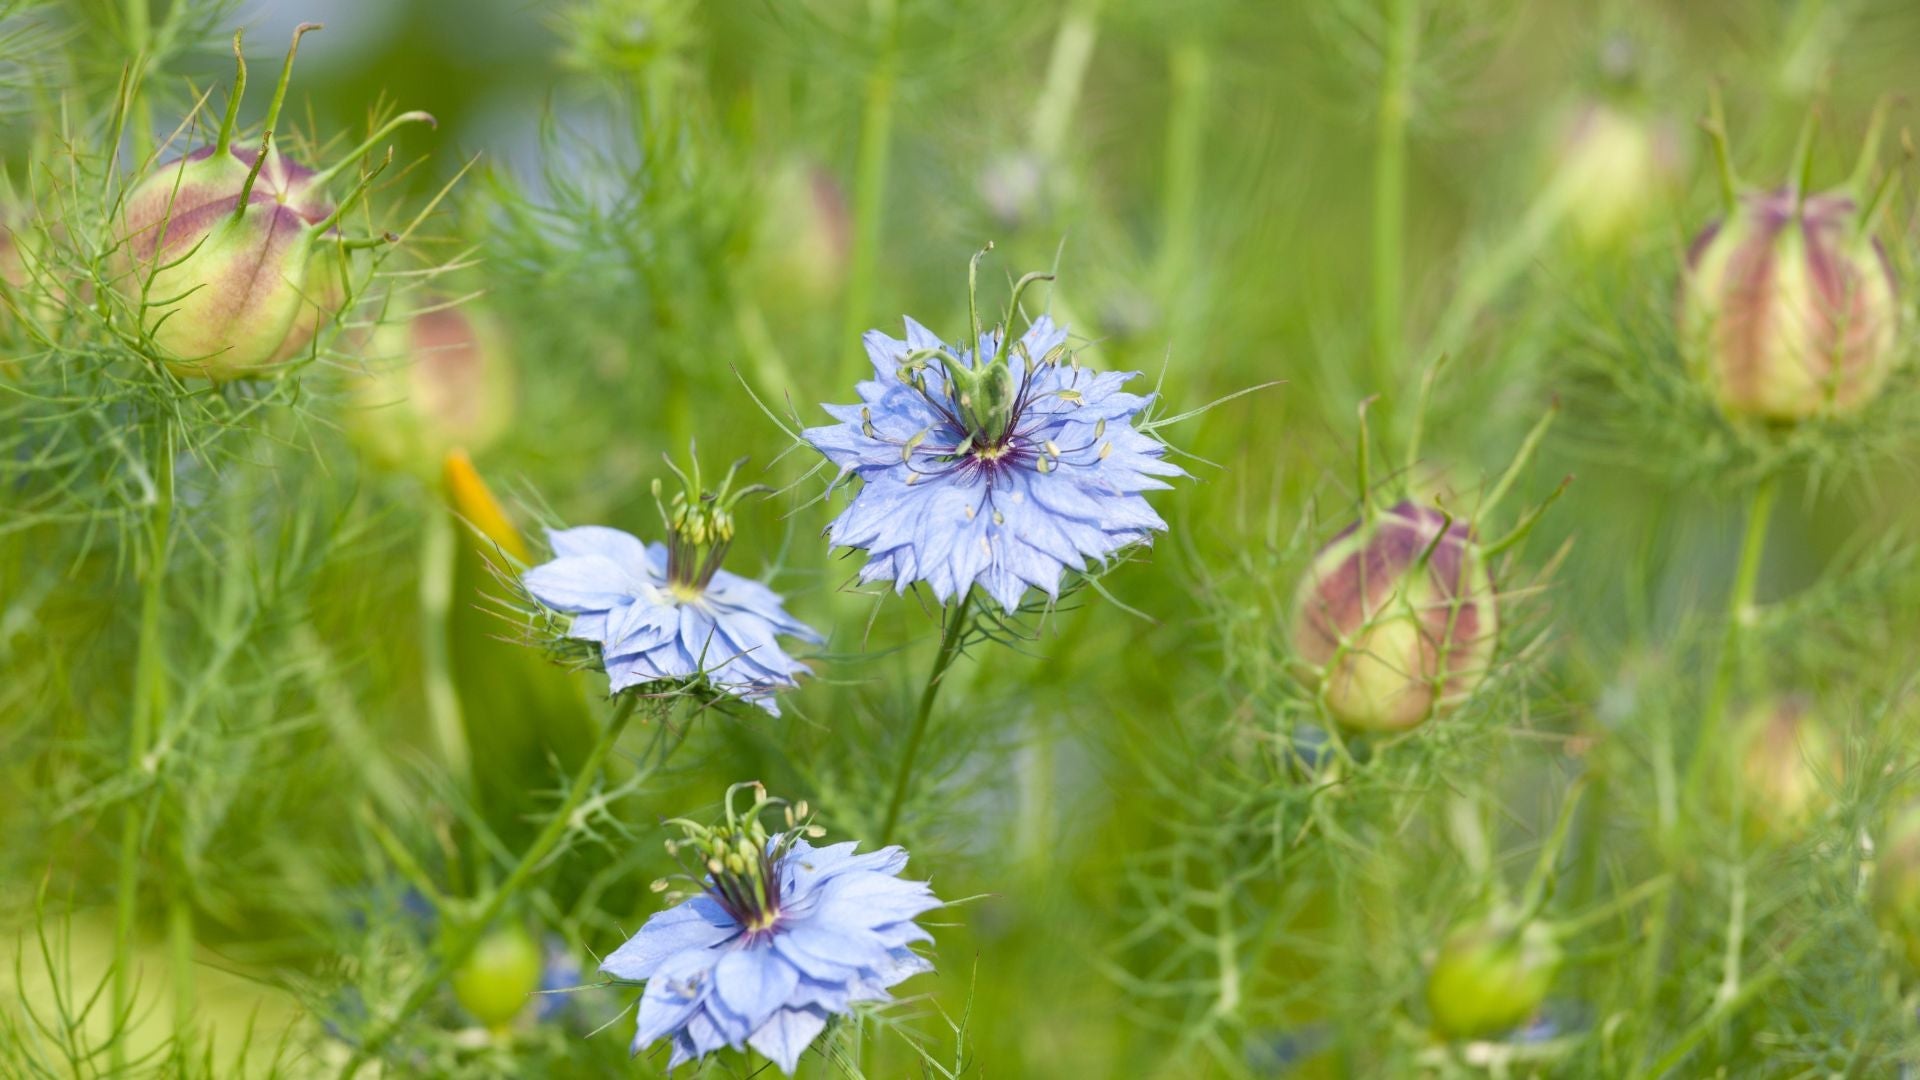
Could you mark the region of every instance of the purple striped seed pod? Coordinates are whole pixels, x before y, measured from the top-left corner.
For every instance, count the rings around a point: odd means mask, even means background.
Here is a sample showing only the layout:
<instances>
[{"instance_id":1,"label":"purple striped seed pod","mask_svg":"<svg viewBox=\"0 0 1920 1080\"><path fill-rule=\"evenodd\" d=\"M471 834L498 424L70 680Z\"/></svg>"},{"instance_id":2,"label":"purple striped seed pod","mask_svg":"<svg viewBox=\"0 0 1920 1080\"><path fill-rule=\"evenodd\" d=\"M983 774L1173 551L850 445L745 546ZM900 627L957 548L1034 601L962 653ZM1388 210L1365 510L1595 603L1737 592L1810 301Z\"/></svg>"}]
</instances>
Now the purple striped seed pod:
<instances>
[{"instance_id":1,"label":"purple striped seed pod","mask_svg":"<svg viewBox=\"0 0 1920 1080\"><path fill-rule=\"evenodd\" d=\"M1298 589L1294 607L1293 648L1328 712L1344 726L1361 731L1404 731L1452 709L1479 685L1490 663L1498 632L1498 609L1493 584L1470 525L1452 520L1435 508L1402 501L1369 524L1356 523L1321 550Z\"/></svg>"},{"instance_id":2,"label":"purple striped seed pod","mask_svg":"<svg viewBox=\"0 0 1920 1080\"><path fill-rule=\"evenodd\" d=\"M315 173L271 149L241 209L242 193L258 152L235 147L222 152L206 147L158 169L130 192L123 211L122 290L143 307L142 324L177 375L224 379L257 374L301 352L321 325L321 299L309 296L308 276L317 228L335 209L315 183Z\"/></svg>"},{"instance_id":3,"label":"purple striped seed pod","mask_svg":"<svg viewBox=\"0 0 1920 1080\"><path fill-rule=\"evenodd\" d=\"M1890 263L1864 227L1854 198L1838 191L1799 199L1791 189L1742 195L1738 210L1726 221L1710 225L1691 245L1680 293L1678 322L1689 367L1729 417L1786 423L1857 411L1879 393L1893 364L1899 321L1897 284Z\"/></svg>"}]
</instances>

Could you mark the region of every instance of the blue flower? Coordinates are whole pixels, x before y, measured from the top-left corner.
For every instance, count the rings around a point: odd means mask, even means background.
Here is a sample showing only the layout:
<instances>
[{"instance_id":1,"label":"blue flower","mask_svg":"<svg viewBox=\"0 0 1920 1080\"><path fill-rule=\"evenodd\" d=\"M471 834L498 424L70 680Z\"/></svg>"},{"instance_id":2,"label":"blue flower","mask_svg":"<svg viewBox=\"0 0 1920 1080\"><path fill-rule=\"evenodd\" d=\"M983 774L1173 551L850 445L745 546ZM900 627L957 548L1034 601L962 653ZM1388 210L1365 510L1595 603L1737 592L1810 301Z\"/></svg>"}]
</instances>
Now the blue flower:
<instances>
[{"instance_id":1,"label":"blue flower","mask_svg":"<svg viewBox=\"0 0 1920 1080\"><path fill-rule=\"evenodd\" d=\"M839 423L808 429L803 436L839 468L835 485L856 474L863 484L847 509L827 529L833 544L867 551L860 582L892 581L898 591L925 580L942 603L978 584L1005 610L1015 610L1029 585L1056 599L1064 572L1082 571L1167 526L1142 495L1169 486L1157 477L1184 475L1164 458L1165 445L1135 429L1133 420L1153 399L1120 389L1138 373L1096 372L1081 367L1067 348L1068 333L1043 315L1016 341L1008 342L999 328L979 335L976 350L953 349L909 317L904 342L872 330L863 338L876 376L857 385L862 404L825 407Z\"/></svg>"},{"instance_id":2,"label":"blue flower","mask_svg":"<svg viewBox=\"0 0 1920 1080\"><path fill-rule=\"evenodd\" d=\"M669 542L647 545L626 532L594 525L547 532L555 559L528 571L522 580L530 594L547 608L575 615L567 636L598 643L612 692L647 683L704 678L712 687L779 715L773 692L796 685L796 677L809 669L782 651L775 638L784 634L817 645L822 636L786 613L781 597L762 584L719 569L733 536L731 509L739 498L759 488L731 489L738 462L713 495L700 489L697 465L691 478L675 469L686 489L660 508ZM661 485L656 481L653 492L658 504Z\"/></svg>"},{"instance_id":3,"label":"blue flower","mask_svg":"<svg viewBox=\"0 0 1920 1080\"><path fill-rule=\"evenodd\" d=\"M931 938L913 919L942 905L926 883L900 879L908 857L898 846L858 855L852 842L816 848L800 837L804 823L770 837L759 824L759 811L770 803L763 791L749 814L735 819L730 790L727 824L708 829L682 822L702 869L699 893L654 916L604 961L600 970L616 979L645 982L631 1051L636 1054L663 1038L671 1042L670 1068L726 1047L757 1050L790 1075L802 1053L834 1015L846 1014L855 1003L890 1001L889 987L932 966L910 947Z\"/></svg>"}]
</instances>

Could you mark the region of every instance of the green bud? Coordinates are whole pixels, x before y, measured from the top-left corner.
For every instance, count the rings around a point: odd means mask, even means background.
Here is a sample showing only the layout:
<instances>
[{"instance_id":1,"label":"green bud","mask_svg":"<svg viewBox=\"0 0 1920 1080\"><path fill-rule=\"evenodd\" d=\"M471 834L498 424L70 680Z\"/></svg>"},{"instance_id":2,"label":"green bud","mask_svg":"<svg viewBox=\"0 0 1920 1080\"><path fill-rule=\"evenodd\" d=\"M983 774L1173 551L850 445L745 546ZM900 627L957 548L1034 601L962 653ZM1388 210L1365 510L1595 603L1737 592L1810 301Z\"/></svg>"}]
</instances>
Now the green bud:
<instances>
[{"instance_id":1,"label":"green bud","mask_svg":"<svg viewBox=\"0 0 1920 1080\"><path fill-rule=\"evenodd\" d=\"M1450 1038L1485 1038L1497 1036L1518 1027L1537 1012L1548 994L1562 958L1560 949L1545 926L1536 921L1519 924L1511 912L1499 912L1488 919L1456 927L1444 941L1429 972L1425 996L1435 1031Z\"/></svg>"},{"instance_id":2,"label":"green bud","mask_svg":"<svg viewBox=\"0 0 1920 1080\"><path fill-rule=\"evenodd\" d=\"M491 931L482 938L469 957L451 976L452 987L459 1004L488 1028L497 1030L505 1027L522 1011L531 995L539 989L543 968L541 951L524 927L515 925Z\"/></svg>"}]
</instances>

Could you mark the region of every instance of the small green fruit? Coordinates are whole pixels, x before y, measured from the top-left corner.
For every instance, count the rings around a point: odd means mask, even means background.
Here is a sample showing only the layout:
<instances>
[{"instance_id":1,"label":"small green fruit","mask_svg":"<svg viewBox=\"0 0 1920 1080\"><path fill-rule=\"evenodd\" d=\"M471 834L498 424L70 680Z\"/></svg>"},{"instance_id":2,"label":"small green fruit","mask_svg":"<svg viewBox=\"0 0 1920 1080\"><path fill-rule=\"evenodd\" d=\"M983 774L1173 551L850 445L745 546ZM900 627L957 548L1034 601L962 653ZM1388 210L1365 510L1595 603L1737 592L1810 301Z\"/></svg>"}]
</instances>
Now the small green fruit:
<instances>
[{"instance_id":1,"label":"small green fruit","mask_svg":"<svg viewBox=\"0 0 1920 1080\"><path fill-rule=\"evenodd\" d=\"M1492 1038L1514 1029L1536 1014L1545 1000L1562 960L1561 951L1546 927L1537 921L1518 923L1510 913L1501 912L1484 921L1459 926L1445 939L1429 973L1425 995L1435 1031L1452 1038Z\"/></svg>"},{"instance_id":2,"label":"small green fruit","mask_svg":"<svg viewBox=\"0 0 1920 1080\"><path fill-rule=\"evenodd\" d=\"M543 964L540 949L524 928L516 925L490 932L480 941L466 962L453 973L451 980L457 1001L482 1024L491 1029L503 1028L519 1015L541 983Z\"/></svg>"}]
</instances>

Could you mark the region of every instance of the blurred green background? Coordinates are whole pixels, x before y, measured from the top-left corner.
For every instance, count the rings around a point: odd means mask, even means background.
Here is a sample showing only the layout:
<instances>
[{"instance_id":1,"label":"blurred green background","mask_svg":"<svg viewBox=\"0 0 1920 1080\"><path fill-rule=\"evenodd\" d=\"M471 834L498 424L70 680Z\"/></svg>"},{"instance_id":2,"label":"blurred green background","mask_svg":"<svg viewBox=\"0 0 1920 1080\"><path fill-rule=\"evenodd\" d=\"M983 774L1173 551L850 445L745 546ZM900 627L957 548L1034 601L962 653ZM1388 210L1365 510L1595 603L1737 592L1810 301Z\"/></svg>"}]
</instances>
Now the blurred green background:
<instances>
[{"instance_id":1,"label":"blurred green background","mask_svg":"<svg viewBox=\"0 0 1920 1080\"><path fill-rule=\"evenodd\" d=\"M500 434L467 449L536 551L542 521L658 532L648 483L693 441L710 468L744 454L782 496L744 504L729 569L768 578L829 641L778 721L747 711L701 714L669 770L620 795L506 920L585 968L659 907L661 817L710 813L727 782L754 778L817 807L835 839L873 836L940 623L920 602L853 592L854 560L824 550L822 482L779 425L820 424L866 366L857 335L909 315L954 338L966 318L966 260L989 240L984 305L1027 269L1058 273L1044 303L1090 345L1085 363L1147 373L1174 413L1274 382L1164 431L1194 477L1154 499L1171 532L1044 621L1020 651L984 645L956 670L902 831L912 868L961 906L935 915L937 972L899 988L911 999L804 1064L807 1075L1223 1076L1473 1074L1892 1075L1916 1046L1913 1002L1860 900L1861 837L1904 783L1914 595L1911 410L1784 442L1733 429L1682 388L1668 320L1685 245L1717 212L1717 175L1697 123L1719 86L1740 174L1758 187L1784 181L1801 120L1816 108L1815 183L1850 172L1876 98L1893 96L1892 132L1911 122L1920 8L1889 0L1593 4L1394 0L1011 3L331 0L185 12L164 0L153 22L178 29L146 84L153 129L163 137L207 87L224 104L231 29L246 26L253 121L294 23L327 24L302 45L288 103L300 139L341 152L380 110L427 109L440 125L402 131L379 198L407 216L473 162L410 249L413 266L452 266L431 289L485 314L513 381ZM185 465L165 620L169 727L144 770L123 761L137 652L140 513L111 454L64 473L35 456L48 425L86 428L84 394L34 362L6 416L12 503L0 535L0 904L10 1072L106 1075L107 1057L48 1049L126 1035L139 1073L325 1075L392 1009L435 945L416 877L469 896L510 866L604 712L600 677L545 665L488 606L500 553L454 519L437 452L381 461L367 429L412 422L405 403L368 410L348 334L258 416L236 407ZM1561 413L1493 526L1501 534L1573 473L1578 480L1499 570L1507 624L1500 674L1470 708L1321 787L1288 751L1306 723L1285 663L1292 588L1315 548L1355 515L1359 403L1369 396L1374 479L1385 490L1480 490L1556 402ZM1735 696L1811 693L1853 755L1844 796L1814 839L1753 843L1714 799L1672 807L1672 772L1732 736L1699 729L1750 485L1772 470L1783 476L1758 594L1770 606ZM1448 925L1500 881L1517 890L1576 777L1587 787L1552 904L1563 917L1589 915L1534 1035L1476 1055L1426 1034L1421 975ZM17 193L69 137L99 158L131 32L123 5L77 0L7 14L6 169ZM633 989L583 988L489 1033L446 991L402 1019L387 1075L655 1075L660 1055L626 1060ZM37 1025L54 1001L85 1002L111 966L119 821L142 814L140 1009ZM1913 178L1900 175L1883 239L1896 266L1910 264ZM464 776L434 719L453 716L473 754ZM1889 398L1915 397L1904 360Z\"/></svg>"}]
</instances>

